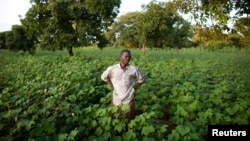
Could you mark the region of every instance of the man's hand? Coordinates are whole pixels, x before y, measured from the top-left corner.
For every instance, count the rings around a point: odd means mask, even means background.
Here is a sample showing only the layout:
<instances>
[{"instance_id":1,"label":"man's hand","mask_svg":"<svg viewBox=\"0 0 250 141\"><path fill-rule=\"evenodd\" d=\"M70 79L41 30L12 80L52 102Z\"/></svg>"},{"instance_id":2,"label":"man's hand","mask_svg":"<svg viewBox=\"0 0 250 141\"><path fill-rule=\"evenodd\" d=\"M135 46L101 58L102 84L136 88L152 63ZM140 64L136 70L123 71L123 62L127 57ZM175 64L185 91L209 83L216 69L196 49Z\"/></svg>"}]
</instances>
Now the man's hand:
<instances>
[{"instance_id":1,"label":"man's hand","mask_svg":"<svg viewBox=\"0 0 250 141\"><path fill-rule=\"evenodd\" d=\"M110 86L113 91L114 89L112 82L108 81L105 82Z\"/></svg>"},{"instance_id":2,"label":"man's hand","mask_svg":"<svg viewBox=\"0 0 250 141\"><path fill-rule=\"evenodd\" d=\"M138 83L138 82L134 85L134 89L136 89L143 83Z\"/></svg>"}]
</instances>

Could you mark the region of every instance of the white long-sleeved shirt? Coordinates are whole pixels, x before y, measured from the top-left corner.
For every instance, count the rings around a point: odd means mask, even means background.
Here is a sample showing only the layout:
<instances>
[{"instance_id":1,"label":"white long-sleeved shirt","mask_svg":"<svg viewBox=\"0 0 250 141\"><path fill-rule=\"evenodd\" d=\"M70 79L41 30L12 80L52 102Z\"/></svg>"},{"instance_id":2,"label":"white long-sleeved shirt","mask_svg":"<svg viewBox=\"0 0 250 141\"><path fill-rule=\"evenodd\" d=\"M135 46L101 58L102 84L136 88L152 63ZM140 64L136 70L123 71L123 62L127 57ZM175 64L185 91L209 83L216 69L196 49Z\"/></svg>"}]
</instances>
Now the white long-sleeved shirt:
<instances>
[{"instance_id":1,"label":"white long-sleeved shirt","mask_svg":"<svg viewBox=\"0 0 250 141\"><path fill-rule=\"evenodd\" d=\"M137 80L138 83L143 83L145 80L145 76L138 68L138 67L131 65L128 64L125 69L122 69L120 65L121 64L116 64L107 68L102 74L101 77L102 80L107 82L108 81L110 80L113 85L114 88L113 93L113 104L116 105L125 104L129 104L132 99L133 99L134 95L134 86Z\"/></svg>"}]
</instances>

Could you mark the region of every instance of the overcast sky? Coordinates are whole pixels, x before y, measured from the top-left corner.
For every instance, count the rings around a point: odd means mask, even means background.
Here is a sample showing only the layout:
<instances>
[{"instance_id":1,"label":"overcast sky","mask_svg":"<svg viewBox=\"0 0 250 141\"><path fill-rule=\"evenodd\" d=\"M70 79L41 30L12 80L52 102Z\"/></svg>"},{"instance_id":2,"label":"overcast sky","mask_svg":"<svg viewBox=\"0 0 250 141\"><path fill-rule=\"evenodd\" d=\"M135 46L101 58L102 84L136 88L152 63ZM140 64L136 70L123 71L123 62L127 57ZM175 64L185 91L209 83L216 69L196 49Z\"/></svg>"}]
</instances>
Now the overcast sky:
<instances>
[{"instance_id":1,"label":"overcast sky","mask_svg":"<svg viewBox=\"0 0 250 141\"><path fill-rule=\"evenodd\" d=\"M20 20L19 15L23 18L25 17L25 14L31 6L29 2L31 1L29 0L0 0L0 32L4 31L11 30L12 25L16 24L20 24ZM143 4L147 4L152 0L122 0L120 8L120 12L119 15L124 14L125 14L128 12L136 11L140 11L141 9L141 5ZM165 1L163 0L158 0L161 1Z\"/></svg>"}]
</instances>

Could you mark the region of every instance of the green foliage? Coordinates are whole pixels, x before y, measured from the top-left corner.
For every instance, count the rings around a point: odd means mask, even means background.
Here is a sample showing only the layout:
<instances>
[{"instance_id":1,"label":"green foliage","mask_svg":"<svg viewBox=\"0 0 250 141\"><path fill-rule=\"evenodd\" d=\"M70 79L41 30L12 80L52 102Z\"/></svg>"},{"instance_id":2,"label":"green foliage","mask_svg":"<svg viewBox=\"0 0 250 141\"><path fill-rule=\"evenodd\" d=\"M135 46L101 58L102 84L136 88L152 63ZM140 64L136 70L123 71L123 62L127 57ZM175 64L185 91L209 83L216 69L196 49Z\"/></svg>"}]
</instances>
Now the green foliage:
<instances>
[{"instance_id":1,"label":"green foliage","mask_svg":"<svg viewBox=\"0 0 250 141\"><path fill-rule=\"evenodd\" d=\"M21 50L21 51L26 52L26 51L30 54L35 54L35 44L37 40L35 36L29 34L27 30L24 26L18 25L13 25L11 31L3 32L2 34L2 38L1 40L3 48L6 48L10 50L11 51L17 52Z\"/></svg>"},{"instance_id":2,"label":"green foliage","mask_svg":"<svg viewBox=\"0 0 250 141\"><path fill-rule=\"evenodd\" d=\"M141 12L132 12L125 15L120 16L112 25L110 30L106 33L108 40L110 40L111 45L116 46L123 46L127 48L139 48L140 42L139 44L138 38L139 26L138 28L137 24L140 19L139 19L142 14Z\"/></svg>"},{"instance_id":3,"label":"green foliage","mask_svg":"<svg viewBox=\"0 0 250 141\"><path fill-rule=\"evenodd\" d=\"M147 46L152 47L160 48L167 47L187 47L185 46L189 45L184 42L188 42L188 37L190 37L190 23L189 23L183 19L173 7L174 7L173 3L169 2L166 3L162 2L157 3L157 2L152 1L152 2L145 6L143 14L138 24L140 30L139 31L139 40L141 44L145 43Z\"/></svg>"},{"instance_id":4,"label":"green foliage","mask_svg":"<svg viewBox=\"0 0 250 141\"><path fill-rule=\"evenodd\" d=\"M86 46L95 44L101 48L105 46L108 43L103 34L112 23L114 19L117 15L119 11L118 10L120 6L120 0L108 0L110 1L102 0L66 0L52 0L48 1L40 0L31 0L32 7L27 11L25 19L22 20L22 24L29 29L29 33L35 33L38 37L40 42L39 45L41 48L49 50L68 49L72 47Z\"/></svg>"},{"instance_id":5,"label":"green foliage","mask_svg":"<svg viewBox=\"0 0 250 141\"><path fill-rule=\"evenodd\" d=\"M249 108L249 85L250 69L248 64L250 59L248 54L239 50L230 51L229 53L223 52L212 52L202 51L198 49L181 49L178 56L173 50L150 50L141 58L139 54L139 50L132 50L132 57L131 64L135 64L141 68L147 77L147 82L137 89L135 96L137 113L136 117L130 121L127 120L126 113L129 109L127 105L110 107L111 91L107 85L100 79L100 75L107 66L118 62L117 57L121 49L108 48L101 50L94 48L81 48L76 51L75 57L65 57L64 52L48 52L38 50L35 56L0 52L2 57L0 61L1 68L0 73L0 140L40 140L44 141L51 140L167 140L205 140L208 124L249 124L250 111Z\"/></svg>"},{"instance_id":6,"label":"green foliage","mask_svg":"<svg viewBox=\"0 0 250 141\"><path fill-rule=\"evenodd\" d=\"M173 10L173 4L169 2L164 4L164 2L158 3L153 1L145 6L143 12L132 12L122 16L118 18L118 19L112 26L110 30L106 35L112 44L116 46L122 46L128 48L143 48L145 45L149 47L161 48L166 47L185 47L189 46L190 41L187 39L191 36L189 28L190 28L190 24L181 17L177 12Z\"/></svg>"},{"instance_id":7,"label":"green foliage","mask_svg":"<svg viewBox=\"0 0 250 141\"><path fill-rule=\"evenodd\" d=\"M6 38L5 40L6 37L5 36L6 32L0 32L0 49L7 49L6 44L5 46Z\"/></svg>"},{"instance_id":8,"label":"green foliage","mask_svg":"<svg viewBox=\"0 0 250 141\"><path fill-rule=\"evenodd\" d=\"M248 0L218 0L214 1L200 0L195 1L191 0L184 0L186 1L180 0L175 0L172 2L176 5L175 7L183 13L187 14L191 14L192 18L197 22L197 24L206 26L208 20L209 21L210 20L218 26L227 26L227 24L229 20L233 20L240 17L245 14L248 15L250 12L249 8L245 8L250 6L250 4ZM231 14L233 13L234 15Z\"/></svg>"},{"instance_id":9,"label":"green foliage","mask_svg":"<svg viewBox=\"0 0 250 141\"><path fill-rule=\"evenodd\" d=\"M193 30L195 34L194 35L192 41L200 47L207 48L205 49L212 50L216 50L224 48L226 46L234 46L239 48L242 47L240 41L242 37L239 36L235 34L224 34L220 29L212 28L207 28L209 27L204 28L200 28L196 26L195 25Z\"/></svg>"},{"instance_id":10,"label":"green foliage","mask_svg":"<svg viewBox=\"0 0 250 141\"><path fill-rule=\"evenodd\" d=\"M250 36L250 23L249 25L250 21L250 17L243 17L239 19L235 22L234 26L235 30L241 34L241 35L246 36Z\"/></svg>"},{"instance_id":11,"label":"green foliage","mask_svg":"<svg viewBox=\"0 0 250 141\"><path fill-rule=\"evenodd\" d=\"M250 46L249 47L250 41L250 18L248 17L243 17L239 19L235 22L234 27L237 33L234 34L238 35L239 39L238 37L237 43L239 44L239 47L245 48L249 48Z\"/></svg>"}]
</instances>

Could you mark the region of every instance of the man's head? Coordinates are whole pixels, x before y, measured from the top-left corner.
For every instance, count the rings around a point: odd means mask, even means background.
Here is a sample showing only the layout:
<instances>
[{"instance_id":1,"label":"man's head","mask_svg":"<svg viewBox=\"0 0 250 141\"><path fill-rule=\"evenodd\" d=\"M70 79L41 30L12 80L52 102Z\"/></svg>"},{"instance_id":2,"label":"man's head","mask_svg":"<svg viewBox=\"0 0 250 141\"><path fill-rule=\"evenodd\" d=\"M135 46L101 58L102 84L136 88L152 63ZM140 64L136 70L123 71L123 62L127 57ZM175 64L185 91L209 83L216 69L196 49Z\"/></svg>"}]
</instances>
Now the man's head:
<instances>
[{"instance_id":1,"label":"man's head","mask_svg":"<svg viewBox=\"0 0 250 141\"><path fill-rule=\"evenodd\" d=\"M120 63L127 65L129 62L131 58L131 54L129 50L125 49L121 51L120 56Z\"/></svg>"}]
</instances>

